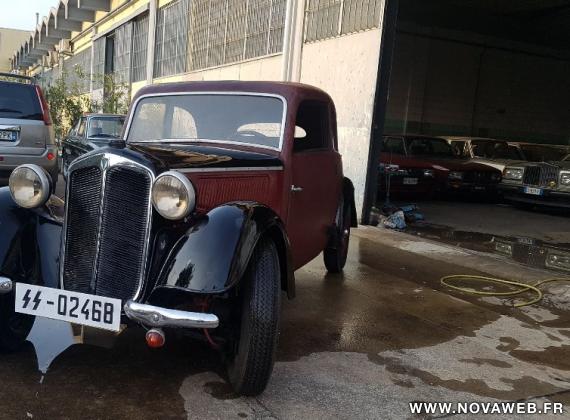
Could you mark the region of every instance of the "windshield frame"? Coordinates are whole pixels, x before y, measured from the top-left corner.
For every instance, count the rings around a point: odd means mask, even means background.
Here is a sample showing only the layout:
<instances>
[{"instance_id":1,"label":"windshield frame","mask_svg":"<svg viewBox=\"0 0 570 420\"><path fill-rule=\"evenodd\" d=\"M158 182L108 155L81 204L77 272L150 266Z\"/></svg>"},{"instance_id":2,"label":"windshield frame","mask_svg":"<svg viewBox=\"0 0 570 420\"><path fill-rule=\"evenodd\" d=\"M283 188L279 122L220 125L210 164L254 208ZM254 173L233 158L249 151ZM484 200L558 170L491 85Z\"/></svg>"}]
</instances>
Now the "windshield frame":
<instances>
[{"instance_id":1,"label":"windshield frame","mask_svg":"<svg viewBox=\"0 0 570 420\"><path fill-rule=\"evenodd\" d=\"M404 141L406 152L408 156L417 157L441 158L445 159L449 158L459 160L464 160L467 158L457 158L453 153L452 147L449 143L449 141L443 138L418 135L414 136L404 137ZM426 140L424 141L435 142L433 141L439 142L448 146L450 153L449 155L431 154L415 154L411 153L410 143L415 139Z\"/></svg>"},{"instance_id":2,"label":"windshield frame","mask_svg":"<svg viewBox=\"0 0 570 420\"><path fill-rule=\"evenodd\" d=\"M91 125L94 120L105 120L109 121L114 120L123 120L121 128L121 132L122 134L123 129L126 119L124 116L112 115L106 115L102 114L100 115L96 115L88 117L87 125L85 134L85 138L90 139L88 138L121 139L121 134L118 135L115 137L110 135L106 135L103 137L99 137L96 135L89 135L90 129L91 129Z\"/></svg>"},{"instance_id":3,"label":"windshield frame","mask_svg":"<svg viewBox=\"0 0 570 420\"><path fill-rule=\"evenodd\" d=\"M138 97L131 106L131 110L128 116L123 134L123 140L128 144L132 143L136 144L187 143L199 143L228 144L246 147L269 149L279 152L283 150L285 131L285 126L288 113L288 103L284 96L277 94L261 92L241 91L175 91L173 92L161 92L145 94ZM128 140L128 138L133 120L138 108L139 104L143 99L156 97L179 96L188 96L193 95L209 96L213 95L224 96L247 96L266 97L279 99L283 105L279 143L278 147L271 146L254 143L248 143L228 140L206 139L169 139L137 140Z\"/></svg>"}]
</instances>

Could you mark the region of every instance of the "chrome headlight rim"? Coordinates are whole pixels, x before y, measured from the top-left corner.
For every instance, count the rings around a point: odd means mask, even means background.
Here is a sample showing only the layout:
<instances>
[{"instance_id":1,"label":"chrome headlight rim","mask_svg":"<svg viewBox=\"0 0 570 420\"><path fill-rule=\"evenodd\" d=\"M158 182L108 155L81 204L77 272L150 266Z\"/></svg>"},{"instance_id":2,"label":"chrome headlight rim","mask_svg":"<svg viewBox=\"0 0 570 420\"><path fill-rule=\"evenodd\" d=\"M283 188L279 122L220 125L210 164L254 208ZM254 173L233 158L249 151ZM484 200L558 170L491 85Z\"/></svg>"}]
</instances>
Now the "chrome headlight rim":
<instances>
[{"instance_id":1,"label":"chrome headlight rim","mask_svg":"<svg viewBox=\"0 0 570 420\"><path fill-rule=\"evenodd\" d=\"M503 173L503 179L507 180L516 181L522 181L524 173L524 168L518 167L506 167ZM515 172L519 174L517 176L513 176Z\"/></svg>"},{"instance_id":2,"label":"chrome headlight rim","mask_svg":"<svg viewBox=\"0 0 570 420\"><path fill-rule=\"evenodd\" d=\"M11 197L17 205L23 208L30 209L38 208L44 205L49 200L52 191L53 181L44 169L37 165L33 164L24 164L15 168L10 175L8 184ZM37 177L40 183L41 187L39 199L31 203L26 203L16 197L14 182L17 172L22 170L28 170L33 172Z\"/></svg>"},{"instance_id":3,"label":"chrome headlight rim","mask_svg":"<svg viewBox=\"0 0 570 420\"><path fill-rule=\"evenodd\" d=\"M570 188L570 171L561 171L560 176L560 185L567 186L569 186Z\"/></svg>"},{"instance_id":4,"label":"chrome headlight rim","mask_svg":"<svg viewBox=\"0 0 570 420\"><path fill-rule=\"evenodd\" d=\"M190 180L180 172L174 171L167 171L156 177L151 190L151 199L154 209L164 218L172 221L181 220L187 217L196 207L196 193L195 188ZM178 215L173 216L164 213L159 207L155 199L155 189L163 179L169 177L173 177L181 183L188 198L188 204L185 210Z\"/></svg>"}]
</instances>

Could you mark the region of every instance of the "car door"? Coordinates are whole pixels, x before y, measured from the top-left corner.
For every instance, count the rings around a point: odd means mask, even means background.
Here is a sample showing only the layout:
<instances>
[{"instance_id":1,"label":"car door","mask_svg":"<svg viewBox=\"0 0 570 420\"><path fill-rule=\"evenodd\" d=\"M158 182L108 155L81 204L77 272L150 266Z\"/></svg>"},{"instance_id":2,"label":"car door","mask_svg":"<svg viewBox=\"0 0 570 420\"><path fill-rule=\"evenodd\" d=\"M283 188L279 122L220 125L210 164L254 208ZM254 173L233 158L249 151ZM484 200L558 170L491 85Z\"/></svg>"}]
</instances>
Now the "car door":
<instances>
[{"instance_id":1,"label":"car door","mask_svg":"<svg viewBox=\"0 0 570 420\"><path fill-rule=\"evenodd\" d=\"M79 156L82 154L81 145L81 141L84 137L86 132L87 118L82 117L77 124L75 128L71 131L69 136L64 140L63 150L64 158L67 162L69 164Z\"/></svg>"},{"instance_id":2,"label":"car door","mask_svg":"<svg viewBox=\"0 0 570 420\"><path fill-rule=\"evenodd\" d=\"M293 256L294 267L298 268L317 256L327 245L329 229L334 222L342 188L342 168L340 155L335 148L334 110L326 102L314 101L305 101L299 105L296 121L296 130L290 164L292 185L291 184L287 228Z\"/></svg>"}]
</instances>

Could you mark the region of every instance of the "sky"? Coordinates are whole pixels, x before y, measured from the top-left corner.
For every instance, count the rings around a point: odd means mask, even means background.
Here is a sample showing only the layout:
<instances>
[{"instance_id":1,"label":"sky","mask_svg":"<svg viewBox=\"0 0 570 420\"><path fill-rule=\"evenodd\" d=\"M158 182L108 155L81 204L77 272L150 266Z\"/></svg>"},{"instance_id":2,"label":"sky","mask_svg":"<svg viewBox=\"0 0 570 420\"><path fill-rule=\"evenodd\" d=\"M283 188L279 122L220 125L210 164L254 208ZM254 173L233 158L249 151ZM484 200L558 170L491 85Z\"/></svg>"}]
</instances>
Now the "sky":
<instances>
[{"instance_id":1,"label":"sky","mask_svg":"<svg viewBox=\"0 0 570 420\"><path fill-rule=\"evenodd\" d=\"M59 0L0 0L1 13L0 14L0 27L5 28L20 29L32 31L35 29L36 19L36 12L40 12L40 20L49 13L50 8L58 5Z\"/></svg>"}]
</instances>

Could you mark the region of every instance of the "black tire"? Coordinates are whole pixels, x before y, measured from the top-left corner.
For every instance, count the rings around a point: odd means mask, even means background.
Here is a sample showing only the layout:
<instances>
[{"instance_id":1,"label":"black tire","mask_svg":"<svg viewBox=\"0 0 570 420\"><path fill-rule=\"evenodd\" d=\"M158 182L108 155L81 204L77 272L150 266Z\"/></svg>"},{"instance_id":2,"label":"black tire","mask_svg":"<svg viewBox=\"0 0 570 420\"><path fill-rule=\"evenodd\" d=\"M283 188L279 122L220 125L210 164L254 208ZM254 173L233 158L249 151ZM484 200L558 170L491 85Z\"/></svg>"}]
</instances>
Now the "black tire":
<instances>
[{"instance_id":1,"label":"black tire","mask_svg":"<svg viewBox=\"0 0 570 420\"><path fill-rule=\"evenodd\" d=\"M0 353L10 353L18 351L23 345L33 325L35 317L14 312L14 297L11 293L7 295L0 296Z\"/></svg>"},{"instance_id":2,"label":"black tire","mask_svg":"<svg viewBox=\"0 0 570 420\"><path fill-rule=\"evenodd\" d=\"M262 238L256 247L243 281L244 287L241 297L241 320L239 328L239 336L231 346L227 367L229 380L236 393L247 396L255 396L264 391L272 373L278 341L281 299L280 274L278 252L274 242L267 238Z\"/></svg>"},{"instance_id":3,"label":"black tire","mask_svg":"<svg viewBox=\"0 0 570 420\"><path fill-rule=\"evenodd\" d=\"M351 216L351 208L348 202L343 199L340 204L337 213L335 227L335 231L328 245L324 251L324 263L329 273L341 273L346 263L350 240Z\"/></svg>"}]
</instances>

